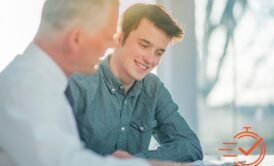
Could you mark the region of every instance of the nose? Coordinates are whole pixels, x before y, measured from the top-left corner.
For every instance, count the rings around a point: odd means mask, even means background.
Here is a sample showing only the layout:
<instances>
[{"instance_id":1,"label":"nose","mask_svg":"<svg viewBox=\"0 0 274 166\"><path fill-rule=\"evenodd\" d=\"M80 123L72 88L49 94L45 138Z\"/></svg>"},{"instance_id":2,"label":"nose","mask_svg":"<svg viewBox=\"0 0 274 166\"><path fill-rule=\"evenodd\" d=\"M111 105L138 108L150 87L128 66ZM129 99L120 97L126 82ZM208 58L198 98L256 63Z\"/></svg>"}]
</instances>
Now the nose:
<instances>
[{"instance_id":1,"label":"nose","mask_svg":"<svg viewBox=\"0 0 274 166\"><path fill-rule=\"evenodd\" d=\"M149 54L144 56L143 55L143 59L147 66L148 64L150 67L154 67L156 63L155 56L153 54Z\"/></svg>"}]
</instances>

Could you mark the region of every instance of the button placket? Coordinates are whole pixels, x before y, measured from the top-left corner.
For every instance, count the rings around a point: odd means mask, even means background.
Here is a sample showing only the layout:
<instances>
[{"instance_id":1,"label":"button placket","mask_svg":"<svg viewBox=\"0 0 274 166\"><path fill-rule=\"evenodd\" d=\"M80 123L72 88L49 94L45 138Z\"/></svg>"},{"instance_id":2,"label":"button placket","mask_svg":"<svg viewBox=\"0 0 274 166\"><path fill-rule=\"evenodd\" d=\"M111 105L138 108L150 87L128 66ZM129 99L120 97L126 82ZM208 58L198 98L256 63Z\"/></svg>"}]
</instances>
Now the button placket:
<instances>
[{"instance_id":1,"label":"button placket","mask_svg":"<svg viewBox=\"0 0 274 166\"><path fill-rule=\"evenodd\" d=\"M127 129L127 122L128 118L127 115L127 111L128 111L126 106L127 102L127 98L128 97L124 96L124 100L122 102L122 107L120 121L121 121L120 124L121 122L120 129L118 138L117 147L121 149L122 149L126 148L127 132L126 133ZM119 88L120 90L120 87Z\"/></svg>"},{"instance_id":2,"label":"button placket","mask_svg":"<svg viewBox=\"0 0 274 166\"><path fill-rule=\"evenodd\" d=\"M121 131L125 131L127 129L125 127L121 127Z\"/></svg>"},{"instance_id":3,"label":"button placket","mask_svg":"<svg viewBox=\"0 0 274 166\"><path fill-rule=\"evenodd\" d=\"M118 138L119 138L117 143L117 147L120 149L124 149L126 146L126 128L124 125L120 127L120 130Z\"/></svg>"}]
</instances>

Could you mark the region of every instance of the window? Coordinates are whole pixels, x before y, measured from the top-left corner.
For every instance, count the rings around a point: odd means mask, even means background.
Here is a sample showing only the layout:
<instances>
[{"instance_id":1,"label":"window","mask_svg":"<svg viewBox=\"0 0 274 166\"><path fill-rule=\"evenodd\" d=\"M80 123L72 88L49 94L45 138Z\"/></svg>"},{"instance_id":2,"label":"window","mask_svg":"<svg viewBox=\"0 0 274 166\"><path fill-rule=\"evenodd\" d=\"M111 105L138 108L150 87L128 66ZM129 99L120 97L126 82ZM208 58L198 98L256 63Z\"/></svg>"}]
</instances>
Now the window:
<instances>
[{"instance_id":1,"label":"window","mask_svg":"<svg viewBox=\"0 0 274 166\"><path fill-rule=\"evenodd\" d=\"M243 0L239 1L233 0L196 0L196 32L199 55L198 65L199 95L199 123L200 128L199 132L206 154L217 153L218 146L224 141L231 139L238 132L242 130L244 125L249 125L266 140L268 154L274 154L274 134L270 131L274 126L273 120L274 116L274 52L273 48L274 44L274 33L273 29L274 23L274 2L270 0L264 0L260 1L254 0Z\"/></svg>"}]
</instances>

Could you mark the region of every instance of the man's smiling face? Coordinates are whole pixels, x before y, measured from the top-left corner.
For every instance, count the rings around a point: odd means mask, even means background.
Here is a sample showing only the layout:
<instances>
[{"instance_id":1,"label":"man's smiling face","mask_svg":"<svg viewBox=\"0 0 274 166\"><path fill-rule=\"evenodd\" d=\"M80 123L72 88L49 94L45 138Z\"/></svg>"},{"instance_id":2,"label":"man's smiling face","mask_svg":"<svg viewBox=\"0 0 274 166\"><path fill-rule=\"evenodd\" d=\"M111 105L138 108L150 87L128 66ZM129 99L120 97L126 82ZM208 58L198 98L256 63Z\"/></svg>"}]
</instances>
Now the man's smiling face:
<instances>
[{"instance_id":1,"label":"man's smiling face","mask_svg":"<svg viewBox=\"0 0 274 166\"><path fill-rule=\"evenodd\" d=\"M120 71L118 71L120 75L126 76L127 81L131 81L140 80L144 78L146 74L147 74L155 67L159 64L161 57L164 53L166 48L170 41L169 37L161 30L155 26L152 22L144 18L135 30L131 31L126 40L122 44L122 36L119 42L115 49L119 52L117 56L119 56L119 62L120 68L119 66Z\"/></svg>"}]
</instances>

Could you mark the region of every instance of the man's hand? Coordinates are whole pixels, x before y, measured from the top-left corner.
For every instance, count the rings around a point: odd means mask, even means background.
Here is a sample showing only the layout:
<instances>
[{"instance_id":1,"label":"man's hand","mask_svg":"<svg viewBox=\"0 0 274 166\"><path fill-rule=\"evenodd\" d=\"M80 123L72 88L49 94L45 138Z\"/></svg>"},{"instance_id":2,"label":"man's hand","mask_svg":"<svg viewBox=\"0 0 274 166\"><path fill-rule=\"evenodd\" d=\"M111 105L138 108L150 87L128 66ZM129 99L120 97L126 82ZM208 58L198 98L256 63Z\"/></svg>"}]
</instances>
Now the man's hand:
<instances>
[{"instance_id":1,"label":"man's hand","mask_svg":"<svg viewBox=\"0 0 274 166\"><path fill-rule=\"evenodd\" d=\"M115 157L122 159L128 159L132 158L132 155L127 152L119 150L116 151L111 154Z\"/></svg>"}]
</instances>

